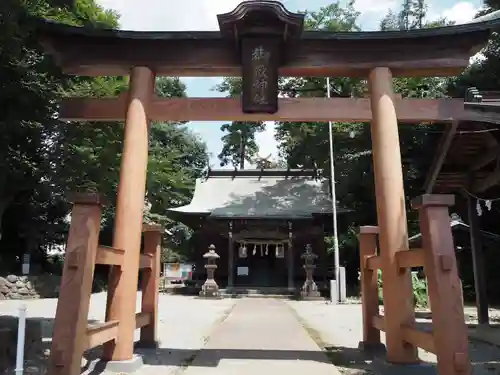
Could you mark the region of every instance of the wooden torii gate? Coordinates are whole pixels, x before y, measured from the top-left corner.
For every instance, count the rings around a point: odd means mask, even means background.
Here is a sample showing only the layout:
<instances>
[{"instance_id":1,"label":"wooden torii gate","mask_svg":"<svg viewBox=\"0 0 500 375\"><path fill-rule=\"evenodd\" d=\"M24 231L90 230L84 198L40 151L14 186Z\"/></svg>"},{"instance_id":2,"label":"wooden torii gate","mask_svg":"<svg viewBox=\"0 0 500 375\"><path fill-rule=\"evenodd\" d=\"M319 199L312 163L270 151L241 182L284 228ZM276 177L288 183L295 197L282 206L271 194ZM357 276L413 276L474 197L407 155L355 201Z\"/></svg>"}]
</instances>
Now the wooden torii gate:
<instances>
[{"instance_id":1,"label":"wooden torii gate","mask_svg":"<svg viewBox=\"0 0 500 375\"><path fill-rule=\"evenodd\" d=\"M62 120L81 121L124 121L124 140L113 242L113 248L104 249L97 244L99 208L95 197L75 201L62 284L55 324L50 369L50 375L77 375L84 349L106 342L104 359L120 364L133 360L134 330L148 319L135 314L138 273L142 259L140 253L150 122L156 120L320 121L371 122L378 227L361 228L363 303L365 333L363 344L367 346L380 344L379 329L386 332L387 357L390 362L404 364L418 362L417 345L438 354L439 374L446 375L471 373L464 319L447 208L454 200L449 196L422 196L419 201L424 246L419 252L408 251L406 210L398 130L398 123L452 122L462 118L464 106L461 99L399 99L394 94L392 80L394 76L457 76L468 64L470 55L481 48L499 22L494 19L469 24L422 30L379 32L303 32L303 15L289 12L278 1L248 1L242 3L232 12L218 16L220 32L139 32L80 28L42 21L38 30L42 44L66 73L84 76L131 76L127 95L109 99L71 98L61 102L60 116ZM325 77L330 76L362 77L368 81L371 97L364 99L342 98L325 99L319 98L277 99L279 76ZM157 98L154 92L155 76L243 76L243 98ZM85 327L90 294L89 277L94 263L104 263L111 266L106 322L96 327ZM433 333L420 332L415 327L409 266L425 265L433 311ZM374 269L382 268L384 291L384 316L379 315L374 302ZM376 254L374 235L379 235L380 248ZM154 329L149 329L149 341L154 341ZM153 297L146 305L151 309L155 301Z\"/></svg>"}]
</instances>

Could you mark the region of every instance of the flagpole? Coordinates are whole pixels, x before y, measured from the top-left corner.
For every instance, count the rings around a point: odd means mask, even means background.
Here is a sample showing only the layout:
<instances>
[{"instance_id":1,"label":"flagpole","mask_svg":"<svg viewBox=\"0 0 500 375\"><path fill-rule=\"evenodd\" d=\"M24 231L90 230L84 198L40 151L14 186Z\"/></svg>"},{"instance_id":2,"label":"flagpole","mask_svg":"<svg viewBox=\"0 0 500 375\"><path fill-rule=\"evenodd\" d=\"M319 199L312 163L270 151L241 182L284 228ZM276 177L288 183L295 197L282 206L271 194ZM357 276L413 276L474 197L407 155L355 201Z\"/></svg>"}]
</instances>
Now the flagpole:
<instances>
[{"instance_id":1,"label":"flagpole","mask_svg":"<svg viewBox=\"0 0 500 375\"><path fill-rule=\"evenodd\" d=\"M340 290L341 290L340 282L339 261L339 245L338 240L337 217L336 190L335 173L334 157L333 138L333 126L332 121L329 121L329 138L330 164L332 200L333 231L334 241L334 254L335 272L335 276L337 292L337 302L341 302ZM327 98L330 99L331 98L330 89L330 81L329 77L326 78L327 86Z\"/></svg>"}]
</instances>

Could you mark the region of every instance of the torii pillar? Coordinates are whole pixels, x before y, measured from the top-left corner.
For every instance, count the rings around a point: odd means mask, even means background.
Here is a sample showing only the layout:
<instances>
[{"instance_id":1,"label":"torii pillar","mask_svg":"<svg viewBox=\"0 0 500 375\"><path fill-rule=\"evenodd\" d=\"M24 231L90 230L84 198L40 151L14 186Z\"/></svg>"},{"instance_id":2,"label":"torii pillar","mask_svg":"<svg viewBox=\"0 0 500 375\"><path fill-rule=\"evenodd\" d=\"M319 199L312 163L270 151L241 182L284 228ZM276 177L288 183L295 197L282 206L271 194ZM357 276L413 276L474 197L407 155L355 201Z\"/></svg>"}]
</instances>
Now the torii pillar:
<instances>
[{"instance_id":1,"label":"torii pillar","mask_svg":"<svg viewBox=\"0 0 500 375\"><path fill-rule=\"evenodd\" d=\"M112 267L110 274L106 317L106 321L119 320L117 340L105 344L104 359L116 362L133 360L134 334L137 325L135 320L139 265L143 215L146 187L146 178L148 159L148 149L150 124L147 113L154 93L154 73L147 67L136 67L131 70L129 88L121 165L116 208L116 214L113 239L113 247L124 250L125 254L123 264L119 267Z\"/></svg>"},{"instance_id":2,"label":"torii pillar","mask_svg":"<svg viewBox=\"0 0 500 375\"><path fill-rule=\"evenodd\" d=\"M418 362L417 348L403 341L401 331L401 325L414 325L414 314L411 278L408 269L400 270L397 265L396 258L396 252L408 249L408 241L406 209L397 118L394 100L392 73L388 68L381 67L373 69L369 76L369 81L372 117L371 130L376 199L379 232L380 254L382 262L383 296L386 333L387 359L394 363L414 363Z\"/></svg>"}]
</instances>

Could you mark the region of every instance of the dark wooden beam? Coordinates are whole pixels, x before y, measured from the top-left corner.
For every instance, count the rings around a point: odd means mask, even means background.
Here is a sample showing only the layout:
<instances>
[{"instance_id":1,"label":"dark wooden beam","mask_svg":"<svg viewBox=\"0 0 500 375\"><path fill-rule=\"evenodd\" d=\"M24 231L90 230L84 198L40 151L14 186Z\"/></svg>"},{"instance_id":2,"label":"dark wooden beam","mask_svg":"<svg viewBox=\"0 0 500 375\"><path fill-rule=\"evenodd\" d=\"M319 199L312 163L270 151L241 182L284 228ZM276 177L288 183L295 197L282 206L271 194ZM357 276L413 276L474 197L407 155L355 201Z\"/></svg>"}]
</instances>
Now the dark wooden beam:
<instances>
[{"instance_id":1,"label":"dark wooden beam","mask_svg":"<svg viewBox=\"0 0 500 375\"><path fill-rule=\"evenodd\" d=\"M284 121L295 122L326 122L330 121L347 122L371 122L372 116L369 99L334 98L330 99L322 98L295 98L279 99L279 111L275 113L261 113L251 114L242 112L240 98L156 98L151 104L148 114L151 120L156 121ZM461 117L463 112L463 99L458 99L395 99L398 119L405 123L438 122L448 122L453 121ZM126 99L123 95L117 98L96 99L92 98L71 98L63 100L60 107L60 119L70 121L124 121L126 113L125 108Z\"/></svg>"},{"instance_id":2,"label":"dark wooden beam","mask_svg":"<svg viewBox=\"0 0 500 375\"><path fill-rule=\"evenodd\" d=\"M487 291L487 278L485 272L484 255L482 241L482 237L480 225L480 218L476 210L476 199L467 194L469 225L469 231L473 265L474 284L475 290L477 311L479 324L489 324L488 300Z\"/></svg>"},{"instance_id":3,"label":"dark wooden beam","mask_svg":"<svg viewBox=\"0 0 500 375\"><path fill-rule=\"evenodd\" d=\"M437 151L434 155L434 158L430 168L430 172L427 176L425 183L425 190L426 194L431 194L435 183L438 176L444 163L447 154L457 130L459 122L455 121L448 126L445 133L441 138L438 146Z\"/></svg>"},{"instance_id":4,"label":"dark wooden beam","mask_svg":"<svg viewBox=\"0 0 500 375\"><path fill-rule=\"evenodd\" d=\"M495 105L491 105L479 103L466 103L464 112L463 119L468 121L483 122L494 124L500 124L500 106Z\"/></svg>"},{"instance_id":5,"label":"dark wooden beam","mask_svg":"<svg viewBox=\"0 0 500 375\"><path fill-rule=\"evenodd\" d=\"M471 163L470 171L475 171L480 169L489 164L495 160L500 157L500 145L492 149L488 150L487 150Z\"/></svg>"},{"instance_id":6,"label":"dark wooden beam","mask_svg":"<svg viewBox=\"0 0 500 375\"><path fill-rule=\"evenodd\" d=\"M477 180L473 183L472 184L472 191L477 193L481 193L486 191L490 188L500 183L500 170L496 170L483 179Z\"/></svg>"}]
</instances>

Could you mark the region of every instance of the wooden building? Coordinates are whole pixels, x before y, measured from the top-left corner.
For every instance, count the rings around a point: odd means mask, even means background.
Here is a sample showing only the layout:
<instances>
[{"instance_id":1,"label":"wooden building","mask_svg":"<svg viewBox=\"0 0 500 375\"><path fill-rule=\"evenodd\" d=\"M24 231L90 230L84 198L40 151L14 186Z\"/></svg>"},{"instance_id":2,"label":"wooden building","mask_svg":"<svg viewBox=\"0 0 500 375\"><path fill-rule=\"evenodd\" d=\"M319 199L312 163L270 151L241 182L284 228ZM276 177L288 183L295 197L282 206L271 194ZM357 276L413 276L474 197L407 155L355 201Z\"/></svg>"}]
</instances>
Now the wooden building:
<instances>
[{"instance_id":1,"label":"wooden building","mask_svg":"<svg viewBox=\"0 0 500 375\"><path fill-rule=\"evenodd\" d=\"M326 287L326 280L335 276L329 273L333 264L328 263L324 238L332 229L332 206L329 180L320 180L315 170L303 170L258 169L254 170L209 170L207 176L197 181L195 192L189 205L170 209L170 215L198 232L196 244L197 258L195 279L204 280L205 276L203 255L209 244L214 244L220 257L216 277L218 285L229 288L268 288L284 290L292 292L303 285L305 277L301 256L307 244L311 244L314 252L318 255L315 279L320 287ZM340 208L339 213L347 211Z\"/></svg>"},{"instance_id":2,"label":"wooden building","mask_svg":"<svg viewBox=\"0 0 500 375\"><path fill-rule=\"evenodd\" d=\"M440 140L436 154L426 180L424 188L426 193L455 194L462 198L457 201L458 210L465 211L470 233L470 247L474 279L474 285L479 323L484 324L489 324L487 282L487 277L484 256L484 245L477 205L483 203L483 211L488 212L484 204L488 198L499 198L500 192L500 92L480 91L475 88L469 88L464 105L464 112L461 117L447 126ZM495 233L500 233L500 229Z\"/></svg>"}]
</instances>

